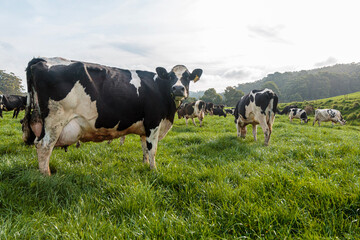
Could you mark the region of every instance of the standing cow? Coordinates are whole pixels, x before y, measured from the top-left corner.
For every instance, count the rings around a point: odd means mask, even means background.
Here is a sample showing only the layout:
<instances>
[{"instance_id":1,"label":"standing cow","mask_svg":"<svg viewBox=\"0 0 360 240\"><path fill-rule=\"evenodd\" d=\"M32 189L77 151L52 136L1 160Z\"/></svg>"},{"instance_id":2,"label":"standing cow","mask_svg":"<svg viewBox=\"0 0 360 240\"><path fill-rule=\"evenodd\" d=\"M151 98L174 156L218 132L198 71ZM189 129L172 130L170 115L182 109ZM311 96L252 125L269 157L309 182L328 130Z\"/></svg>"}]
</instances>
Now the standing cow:
<instances>
[{"instance_id":1,"label":"standing cow","mask_svg":"<svg viewBox=\"0 0 360 240\"><path fill-rule=\"evenodd\" d=\"M304 120L305 123L309 123L307 122L311 120L307 117L307 114L305 110L298 108L291 108L289 114L289 119L291 123L294 118L300 119L301 124Z\"/></svg>"},{"instance_id":2,"label":"standing cow","mask_svg":"<svg viewBox=\"0 0 360 240\"><path fill-rule=\"evenodd\" d=\"M2 111L14 111L13 114L13 118L17 118L20 111L25 109L26 103L26 96L14 95L2 95L0 99L0 115L2 118Z\"/></svg>"},{"instance_id":3,"label":"standing cow","mask_svg":"<svg viewBox=\"0 0 360 240\"><path fill-rule=\"evenodd\" d=\"M135 134L140 135L143 149L143 161L150 164L151 169L156 168L155 158L158 142L165 136L172 126L176 110L182 100L188 97L190 80L196 82L202 74L202 69L195 69L191 74L184 65L177 65L169 72L164 68L160 67L156 68L156 73L138 70L134 71L127 70L95 64L58 58L34 58L29 63L26 70L28 91L29 98L23 123L23 140L29 144L35 143L38 157L40 171L46 175L50 175L49 162L52 151L55 146L67 146L78 142L79 140L83 142L92 141L96 142L113 139L129 134Z\"/></svg>"},{"instance_id":4,"label":"standing cow","mask_svg":"<svg viewBox=\"0 0 360 240\"><path fill-rule=\"evenodd\" d=\"M259 123L262 128L265 138L265 143L266 147L269 143L272 130L272 126L275 118L275 114L277 110L278 98L276 94L270 89L266 89L262 90L253 90L248 94L242 97L240 101L237 103L234 114L237 131L237 136L245 138L247 130L245 125L252 124L253 128L253 135L256 142L257 139L257 126Z\"/></svg>"},{"instance_id":5,"label":"standing cow","mask_svg":"<svg viewBox=\"0 0 360 240\"><path fill-rule=\"evenodd\" d=\"M188 125L187 119L191 118L194 125L196 126L195 119L193 118L198 118L200 123L200 127L202 127L202 120L204 119L206 103L205 102L201 100L197 100L196 102L188 103L182 106L178 109L178 118L180 119L184 117L185 118L186 126Z\"/></svg>"},{"instance_id":6,"label":"standing cow","mask_svg":"<svg viewBox=\"0 0 360 240\"><path fill-rule=\"evenodd\" d=\"M333 125L338 122L342 125L345 125L346 121L347 120L344 120L339 110L331 109L319 109L315 110L315 117L313 123L313 127L317 120L320 127L320 122L326 122L331 121Z\"/></svg>"}]
</instances>

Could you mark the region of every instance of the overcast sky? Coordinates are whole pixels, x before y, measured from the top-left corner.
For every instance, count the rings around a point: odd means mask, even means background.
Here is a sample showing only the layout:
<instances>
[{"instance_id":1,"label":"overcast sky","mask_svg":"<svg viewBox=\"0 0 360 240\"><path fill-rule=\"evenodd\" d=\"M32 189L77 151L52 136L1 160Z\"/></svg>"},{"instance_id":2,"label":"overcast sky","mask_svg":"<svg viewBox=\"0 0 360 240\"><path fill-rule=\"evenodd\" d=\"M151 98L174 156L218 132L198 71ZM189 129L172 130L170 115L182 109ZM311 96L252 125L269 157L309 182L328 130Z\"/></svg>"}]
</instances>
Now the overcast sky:
<instances>
[{"instance_id":1,"label":"overcast sky","mask_svg":"<svg viewBox=\"0 0 360 240\"><path fill-rule=\"evenodd\" d=\"M186 65L191 72L195 68L202 68L204 72L201 80L189 87L193 91L204 90L213 87L220 93L228 86L235 86L240 83L258 80L274 72L297 71L344 63L360 62L360 2L355 0L301 0L297 1L283 0L222 0L218 1L206 0L136 0L98 1L88 0L84 1L68 0L0 0L0 69L10 72L25 80L25 69L28 62L34 57L42 56L47 57L61 56L68 59L79 60L123 68L155 71L155 67L162 66L169 70L176 64Z\"/></svg>"}]
</instances>

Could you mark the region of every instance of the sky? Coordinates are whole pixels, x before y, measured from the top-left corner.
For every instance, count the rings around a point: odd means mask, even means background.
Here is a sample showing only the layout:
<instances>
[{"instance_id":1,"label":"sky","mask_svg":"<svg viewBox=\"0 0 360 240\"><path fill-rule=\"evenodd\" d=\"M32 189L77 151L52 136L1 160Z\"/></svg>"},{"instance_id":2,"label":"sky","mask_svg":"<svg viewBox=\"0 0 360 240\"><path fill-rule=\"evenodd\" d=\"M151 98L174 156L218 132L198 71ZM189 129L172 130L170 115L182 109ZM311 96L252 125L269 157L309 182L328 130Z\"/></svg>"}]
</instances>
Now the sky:
<instances>
[{"instance_id":1,"label":"sky","mask_svg":"<svg viewBox=\"0 0 360 240\"><path fill-rule=\"evenodd\" d=\"M13 73L22 79L26 88L25 68L32 57L60 57L127 69L155 71L155 67L163 66L169 71L174 65L183 64L191 71L196 68L204 69L200 81L190 85L191 92L215 88L217 92L223 92L227 86L236 86L241 83L256 81L272 73L305 70L338 64L360 62L360 2L356 0L233 0L120 0L114 1L106 0L100 1L88 0L84 1L70 0L0 0L0 70Z\"/></svg>"}]
</instances>

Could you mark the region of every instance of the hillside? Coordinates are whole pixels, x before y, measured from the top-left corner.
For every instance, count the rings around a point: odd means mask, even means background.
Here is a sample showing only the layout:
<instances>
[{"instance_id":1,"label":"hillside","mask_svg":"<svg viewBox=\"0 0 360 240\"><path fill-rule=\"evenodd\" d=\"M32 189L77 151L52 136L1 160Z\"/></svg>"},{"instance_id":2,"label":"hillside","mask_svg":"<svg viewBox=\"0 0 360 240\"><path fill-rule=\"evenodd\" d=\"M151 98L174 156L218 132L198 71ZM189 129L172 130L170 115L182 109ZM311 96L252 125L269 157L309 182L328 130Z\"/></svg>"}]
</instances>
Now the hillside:
<instances>
[{"instance_id":1,"label":"hillside","mask_svg":"<svg viewBox=\"0 0 360 240\"><path fill-rule=\"evenodd\" d=\"M280 102L284 102L299 101L319 99L341 95L348 94L353 92L360 91L360 63L352 63L350 64L338 64L333 66L320 68L306 71L278 73L278 72L271 74L261 80L250 83L240 84L236 87L246 93L254 89L261 89L268 82L272 82L276 84L280 92Z\"/></svg>"},{"instance_id":2,"label":"hillside","mask_svg":"<svg viewBox=\"0 0 360 240\"><path fill-rule=\"evenodd\" d=\"M343 116L348 122L347 124L356 125L360 125L360 92L357 92L349 94L333 97L309 101L295 101L288 103L283 103L279 104L279 109L283 109L286 105L295 104L300 108L304 108L310 105L315 109L320 108L331 108L339 110Z\"/></svg>"}]
</instances>

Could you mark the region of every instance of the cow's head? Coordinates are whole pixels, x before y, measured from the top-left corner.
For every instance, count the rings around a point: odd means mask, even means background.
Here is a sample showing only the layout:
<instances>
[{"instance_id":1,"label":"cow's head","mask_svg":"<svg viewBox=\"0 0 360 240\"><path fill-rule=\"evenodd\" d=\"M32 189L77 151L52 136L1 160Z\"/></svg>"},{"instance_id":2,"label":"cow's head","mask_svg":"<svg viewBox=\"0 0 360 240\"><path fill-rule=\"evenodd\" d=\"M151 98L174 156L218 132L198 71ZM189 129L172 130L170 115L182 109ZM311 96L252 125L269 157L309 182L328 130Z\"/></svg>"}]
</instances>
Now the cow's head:
<instances>
[{"instance_id":1,"label":"cow's head","mask_svg":"<svg viewBox=\"0 0 360 240\"><path fill-rule=\"evenodd\" d=\"M188 97L189 95L189 87L190 81L194 81L194 82L198 81L203 72L202 69L195 69L191 74L185 66L181 65L177 65L168 73L164 68L160 67L156 68L156 71L159 78L170 82L170 93L173 98L177 104L177 107L179 103L180 105L180 101Z\"/></svg>"},{"instance_id":2,"label":"cow's head","mask_svg":"<svg viewBox=\"0 0 360 240\"><path fill-rule=\"evenodd\" d=\"M346 124L346 120L342 118L344 117L341 116L341 120L340 118L339 122L341 125L345 125Z\"/></svg>"}]
</instances>

